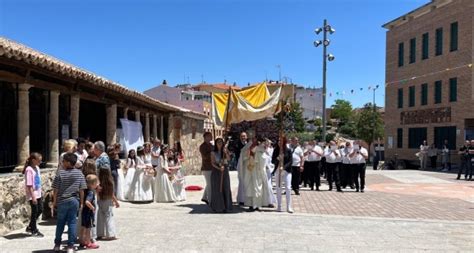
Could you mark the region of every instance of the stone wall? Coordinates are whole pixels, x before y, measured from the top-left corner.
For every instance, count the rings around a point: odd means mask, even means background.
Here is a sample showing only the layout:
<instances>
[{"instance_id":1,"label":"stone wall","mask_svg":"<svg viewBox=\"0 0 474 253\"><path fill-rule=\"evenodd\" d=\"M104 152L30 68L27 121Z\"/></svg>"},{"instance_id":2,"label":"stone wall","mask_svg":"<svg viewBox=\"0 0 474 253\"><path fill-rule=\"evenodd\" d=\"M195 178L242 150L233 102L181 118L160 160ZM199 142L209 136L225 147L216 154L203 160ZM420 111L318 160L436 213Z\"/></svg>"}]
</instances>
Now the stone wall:
<instances>
[{"instance_id":1,"label":"stone wall","mask_svg":"<svg viewBox=\"0 0 474 253\"><path fill-rule=\"evenodd\" d=\"M0 206L0 236L7 234L10 231L26 227L30 216L30 208L25 196L24 179L23 174L17 173L6 174L0 175L0 199L1 197ZM52 181L56 171L56 169L51 169L42 169L41 173L43 194L51 189Z\"/></svg>"},{"instance_id":2,"label":"stone wall","mask_svg":"<svg viewBox=\"0 0 474 253\"><path fill-rule=\"evenodd\" d=\"M184 166L186 175L198 175L202 172L200 172L202 162L199 150L199 146L203 143L203 121L186 117L180 116L170 116L170 122L169 133L170 139L169 143L171 144L178 140L181 142L181 145L185 153L185 161L183 165Z\"/></svg>"}]
</instances>

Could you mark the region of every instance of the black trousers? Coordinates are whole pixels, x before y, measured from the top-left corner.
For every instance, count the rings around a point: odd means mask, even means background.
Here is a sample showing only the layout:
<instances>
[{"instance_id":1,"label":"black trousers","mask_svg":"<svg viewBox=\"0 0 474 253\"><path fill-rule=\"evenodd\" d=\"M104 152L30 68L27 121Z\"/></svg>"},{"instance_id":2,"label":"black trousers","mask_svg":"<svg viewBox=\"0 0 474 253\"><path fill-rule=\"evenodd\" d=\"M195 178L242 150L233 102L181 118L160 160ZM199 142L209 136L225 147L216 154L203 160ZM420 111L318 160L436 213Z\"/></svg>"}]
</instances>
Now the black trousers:
<instances>
[{"instance_id":1,"label":"black trousers","mask_svg":"<svg viewBox=\"0 0 474 253\"><path fill-rule=\"evenodd\" d=\"M365 179L366 169L366 165L365 163L363 164L356 164L352 165L353 167L353 177L355 184L356 190L360 190L358 189L364 190L365 186ZM360 179L360 183L359 181Z\"/></svg>"},{"instance_id":2,"label":"black trousers","mask_svg":"<svg viewBox=\"0 0 474 253\"><path fill-rule=\"evenodd\" d=\"M300 166L292 166L292 178L291 182L292 188L295 192L299 192L300 179L301 175Z\"/></svg>"},{"instance_id":3,"label":"black trousers","mask_svg":"<svg viewBox=\"0 0 474 253\"><path fill-rule=\"evenodd\" d=\"M345 188L348 186L353 186L353 169L351 164L347 164L341 163L342 167L340 168L341 184L342 187Z\"/></svg>"},{"instance_id":4,"label":"black trousers","mask_svg":"<svg viewBox=\"0 0 474 253\"><path fill-rule=\"evenodd\" d=\"M313 189L316 184L316 187L320 187L321 184L320 179L320 162L318 161L306 161L305 164L305 170L308 169L308 171L309 187Z\"/></svg>"},{"instance_id":5,"label":"black trousers","mask_svg":"<svg viewBox=\"0 0 474 253\"><path fill-rule=\"evenodd\" d=\"M37 221L39 217L43 211L43 203L42 198L39 198L38 197L36 205L35 203L34 205L32 200L28 201L30 202L31 210L31 215L30 222L28 226L30 228L31 228L32 233L34 233L38 232L37 223Z\"/></svg>"},{"instance_id":6,"label":"black trousers","mask_svg":"<svg viewBox=\"0 0 474 253\"><path fill-rule=\"evenodd\" d=\"M326 163L326 167L327 179L329 185L329 189L332 189L333 187L333 182L335 182L336 187L339 191L341 189L339 172L339 168L338 163Z\"/></svg>"},{"instance_id":7,"label":"black trousers","mask_svg":"<svg viewBox=\"0 0 474 253\"><path fill-rule=\"evenodd\" d=\"M430 158L431 164L431 168L435 169L436 167L437 160L437 156L431 156Z\"/></svg>"}]
</instances>

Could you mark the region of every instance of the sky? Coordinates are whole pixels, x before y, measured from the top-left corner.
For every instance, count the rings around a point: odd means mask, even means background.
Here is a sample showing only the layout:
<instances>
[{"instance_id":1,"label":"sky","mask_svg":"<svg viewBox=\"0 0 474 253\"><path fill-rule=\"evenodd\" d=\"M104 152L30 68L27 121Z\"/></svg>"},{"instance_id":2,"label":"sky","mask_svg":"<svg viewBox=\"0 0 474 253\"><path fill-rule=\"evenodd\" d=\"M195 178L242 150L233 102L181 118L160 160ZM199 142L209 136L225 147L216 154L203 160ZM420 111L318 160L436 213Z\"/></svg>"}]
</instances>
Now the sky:
<instances>
[{"instance_id":1,"label":"sky","mask_svg":"<svg viewBox=\"0 0 474 253\"><path fill-rule=\"evenodd\" d=\"M356 107L372 101L373 92L368 90L368 86L381 85L376 92L376 104L384 105L385 55L385 30L382 25L430 1L428 0L221 0L168 0L164 1L154 0L41 0L0 0L0 35L16 41L136 90L143 91L159 85L165 78L170 85L188 82L195 84L203 80L208 83L236 83L241 86L266 80L279 80L280 70L282 78L306 87L322 87L322 47L314 48L313 40L322 39L322 34L316 36L314 29L322 26L325 18L337 32L329 36L331 42L327 51L337 58L327 64L327 105L332 105L335 99L347 99Z\"/></svg>"}]
</instances>

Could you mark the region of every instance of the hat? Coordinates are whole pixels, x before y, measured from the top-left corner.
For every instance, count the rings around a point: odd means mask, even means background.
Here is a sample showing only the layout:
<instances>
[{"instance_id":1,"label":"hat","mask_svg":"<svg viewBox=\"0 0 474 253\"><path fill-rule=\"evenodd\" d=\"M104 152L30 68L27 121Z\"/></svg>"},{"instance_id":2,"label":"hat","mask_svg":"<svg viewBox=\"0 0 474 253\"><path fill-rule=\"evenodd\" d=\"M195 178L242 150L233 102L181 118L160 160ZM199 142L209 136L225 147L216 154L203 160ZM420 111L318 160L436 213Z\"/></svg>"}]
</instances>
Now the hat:
<instances>
[{"instance_id":1,"label":"hat","mask_svg":"<svg viewBox=\"0 0 474 253\"><path fill-rule=\"evenodd\" d=\"M140 152L144 150L144 147L142 146L138 146L137 148L137 152Z\"/></svg>"},{"instance_id":2,"label":"hat","mask_svg":"<svg viewBox=\"0 0 474 253\"><path fill-rule=\"evenodd\" d=\"M263 139L266 141L264 142L267 142L271 144L274 143L268 138Z\"/></svg>"}]
</instances>

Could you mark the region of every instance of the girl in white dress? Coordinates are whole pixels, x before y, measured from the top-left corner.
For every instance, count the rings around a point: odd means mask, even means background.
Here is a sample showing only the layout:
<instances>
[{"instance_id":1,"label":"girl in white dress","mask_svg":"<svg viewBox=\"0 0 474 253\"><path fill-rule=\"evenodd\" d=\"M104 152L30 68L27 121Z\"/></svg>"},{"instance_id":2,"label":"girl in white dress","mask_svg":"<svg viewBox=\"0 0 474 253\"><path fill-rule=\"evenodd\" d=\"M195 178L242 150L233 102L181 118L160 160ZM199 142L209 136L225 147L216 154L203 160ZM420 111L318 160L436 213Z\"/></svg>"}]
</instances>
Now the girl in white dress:
<instances>
[{"instance_id":1,"label":"girl in white dress","mask_svg":"<svg viewBox=\"0 0 474 253\"><path fill-rule=\"evenodd\" d=\"M118 194L117 198L122 201L127 201L127 195L130 189L136 170L137 159L135 150L131 149L128 153L128 156L125 168L123 169L119 169L118 172L119 177Z\"/></svg>"},{"instance_id":2,"label":"girl in white dress","mask_svg":"<svg viewBox=\"0 0 474 253\"><path fill-rule=\"evenodd\" d=\"M137 153L135 169L128 193L126 196L127 200L132 201L140 202L149 201L153 201L153 176L154 172L152 166L145 164L144 159L144 147L141 146L137 148ZM128 173L133 174L129 172Z\"/></svg>"},{"instance_id":3,"label":"girl in white dress","mask_svg":"<svg viewBox=\"0 0 474 253\"><path fill-rule=\"evenodd\" d=\"M172 182L169 177L173 177L175 170L179 169L179 166L170 166L168 159L169 155L169 149L166 145L162 149L160 156L160 164L157 168L157 174L155 180L155 194L154 198L155 202L174 202L178 201Z\"/></svg>"},{"instance_id":4,"label":"girl in white dress","mask_svg":"<svg viewBox=\"0 0 474 253\"><path fill-rule=\"evenodd\" d=\"M184 160L183 156L179 154L183 152L176 152L170 153L172 152L169 153L173 155L173 157L168 158L168 165L172 167L175 165L176 169L174 172L173 176L171 176L171 180L175 193L177 200L178 201L182 201L186 200L185 182L185 178L184 169L182 165L182 164Z\"/></svg>"}]
</instances>

